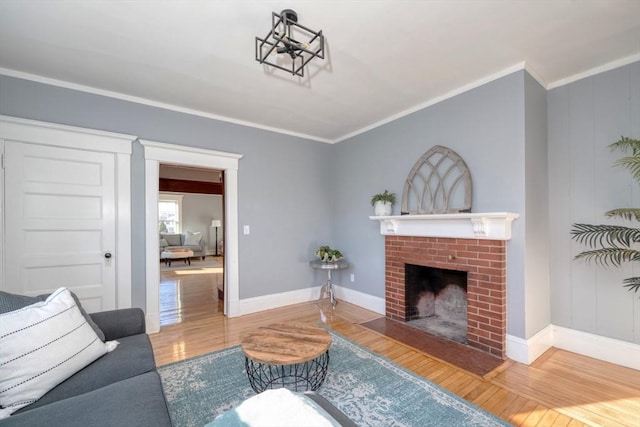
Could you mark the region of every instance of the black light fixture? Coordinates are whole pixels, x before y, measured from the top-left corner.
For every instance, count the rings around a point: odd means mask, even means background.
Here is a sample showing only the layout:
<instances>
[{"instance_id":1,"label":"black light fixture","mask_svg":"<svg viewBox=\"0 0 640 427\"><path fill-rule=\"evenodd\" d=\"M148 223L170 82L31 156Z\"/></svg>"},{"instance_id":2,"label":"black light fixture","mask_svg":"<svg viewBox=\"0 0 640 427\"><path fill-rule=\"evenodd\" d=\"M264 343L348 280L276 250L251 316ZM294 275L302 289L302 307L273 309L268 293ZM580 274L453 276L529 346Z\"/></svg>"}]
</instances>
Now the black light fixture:
<instances>
[{"instance_id":1,"label":"black light fixture","mask_svg":"<svg viewBox=\"0 0 640 427\"><path fill-rule=\"evenodd\" d=\"M255 47L256 59L259 63L268 65L304 78L304 67L314 58L324 59L324 37L321 30L317 32L298 24L297 13L290 9L285 9L279 14L272 12L272 28L264 39L257 37ZM291 67L287 68L286 63L278 64L277 60L279 54L285 54L291 59Z\"/></svg>"}]
</instances>

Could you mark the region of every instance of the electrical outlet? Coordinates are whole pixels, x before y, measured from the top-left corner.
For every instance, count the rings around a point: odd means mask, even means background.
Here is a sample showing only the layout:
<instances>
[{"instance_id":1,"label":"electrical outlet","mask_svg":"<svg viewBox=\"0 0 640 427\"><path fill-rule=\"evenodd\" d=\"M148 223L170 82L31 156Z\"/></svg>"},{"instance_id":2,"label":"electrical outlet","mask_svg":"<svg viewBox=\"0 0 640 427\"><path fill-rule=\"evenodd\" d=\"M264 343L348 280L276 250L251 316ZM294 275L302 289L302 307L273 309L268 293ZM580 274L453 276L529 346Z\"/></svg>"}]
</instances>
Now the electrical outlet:
<instances>
[{"instance_id":1,"label":"electrical outlet","mask_svg":"<svg viewBox=\"0 0 640 427\"><path fill-rule=\"evenodd\" d=\"M249 235L250 233L250 226L248 225L244 225L243 227L243 231L245 235Z\"/></svg>"},{"instance_id":2,"label":"electrical outlet","mask_svg":"<svg viewBox=\"0 0 640 427\"><path fill-rule=\"evenodd\" d=\"M350 276L350 280L351 282L355 282L355 274L352 273Z\"/></svg>"}]
</instances>

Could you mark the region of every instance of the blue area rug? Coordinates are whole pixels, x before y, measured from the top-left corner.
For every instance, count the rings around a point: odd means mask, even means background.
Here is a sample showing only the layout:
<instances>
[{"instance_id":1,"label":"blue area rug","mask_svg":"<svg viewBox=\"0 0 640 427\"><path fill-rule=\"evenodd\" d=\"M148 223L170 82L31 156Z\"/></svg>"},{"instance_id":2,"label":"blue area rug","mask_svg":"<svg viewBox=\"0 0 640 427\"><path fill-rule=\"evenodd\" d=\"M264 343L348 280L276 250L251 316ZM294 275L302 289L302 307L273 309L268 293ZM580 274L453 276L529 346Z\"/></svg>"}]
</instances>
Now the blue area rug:
<instances>
[{"instance_id":1,"label":"blue area rug","mask_svg":"<svg viewBox=\"0 0 640 427\"><path fill-rule=\"evenodd\" d=\"M509 424L425 379L370 351L332 332L333 343L330 349L329 371L324 383L317 391L360 426L504 426ZM240 347L236 346L228 349L163 366L159 368L173 423L176 427L189 426L201 426L210 421L218 414L229 409L255 394L249 385L244 368L244 357Z\"/></svg>"}]
</instances>

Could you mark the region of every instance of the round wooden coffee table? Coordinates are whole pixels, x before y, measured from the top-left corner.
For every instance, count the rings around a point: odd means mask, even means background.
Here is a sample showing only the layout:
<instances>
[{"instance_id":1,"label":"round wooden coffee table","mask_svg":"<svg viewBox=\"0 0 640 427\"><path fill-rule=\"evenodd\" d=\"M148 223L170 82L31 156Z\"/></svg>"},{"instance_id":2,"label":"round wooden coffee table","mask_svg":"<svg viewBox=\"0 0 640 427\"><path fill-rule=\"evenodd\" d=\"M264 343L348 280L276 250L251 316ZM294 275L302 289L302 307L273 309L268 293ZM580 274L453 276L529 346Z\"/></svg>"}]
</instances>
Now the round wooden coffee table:
<instances>
[{"instance_id":1,"label":"round wooden coffee table","mask_svg":"<svg viewBox=\"0 0 640 427\"><path fill-rule=\"evenodd\" d=\"M315 390L321 386L324 381L328 369L329 359L329 348L332 342L331 335L324 329L306 324L289 322L275 324L259 328L242 338L242 347L245 357L245 366L251 387L258 393L268 389L284 387L293 391L302 391Z\"/></svg>"}]
</instances>

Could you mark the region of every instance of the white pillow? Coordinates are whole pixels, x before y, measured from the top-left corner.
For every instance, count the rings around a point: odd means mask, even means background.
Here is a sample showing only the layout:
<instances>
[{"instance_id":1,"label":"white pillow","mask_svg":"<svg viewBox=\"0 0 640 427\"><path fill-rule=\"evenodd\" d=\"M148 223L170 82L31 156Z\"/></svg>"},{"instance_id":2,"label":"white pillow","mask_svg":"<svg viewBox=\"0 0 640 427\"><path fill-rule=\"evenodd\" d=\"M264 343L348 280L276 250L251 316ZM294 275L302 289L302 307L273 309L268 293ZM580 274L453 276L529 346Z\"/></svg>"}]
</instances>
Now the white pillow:
<instances>
[{"instance_id":1,"label":"white pillow","mask_svg":"<svg viewBox=\"0 0 640 427\"><path fill-rule=\"evenodd\" d=\"M337 427L341 425L325 410L310 398L298 393L293 392L285 388L270 389L249 398L234 408L216 417L212 422L205 425L205 427L242 426L268 426L291 427L307 426L324 427Z\"/></svg>"},{"instance_id":2,"label":"white pillow","mask_svg":"<svg viewBox=\"0 0 640 427\"><path fill-rule=\"evenodd\" d=\"M6 418L17 410L34 402L60 383L101 356L115 348L117 341L103 343L81 313L69 290L61 287L45 300L14 311L0 314L0 419Z\"/></svg>"},{"instance_id":3,"label":"white pillow","mask_svg":"<svg viewBox=\"0 0 640 427\"><path fill-rule=\"evenodd\" d=\"M200 244L201 236L201 232L192 232L188 231L185 233L185 237L184 246L197 246Z\"/></svg>"}]
</instances>

